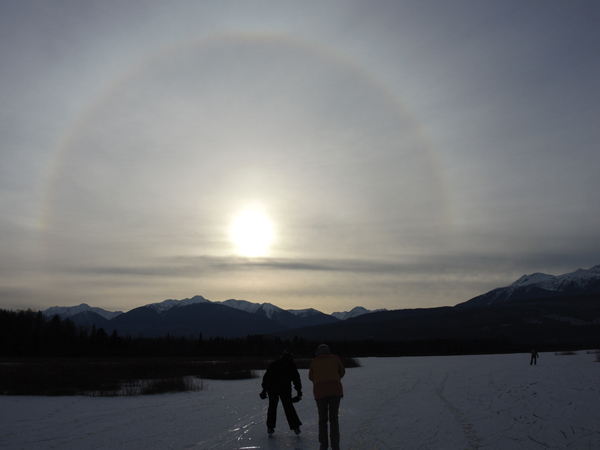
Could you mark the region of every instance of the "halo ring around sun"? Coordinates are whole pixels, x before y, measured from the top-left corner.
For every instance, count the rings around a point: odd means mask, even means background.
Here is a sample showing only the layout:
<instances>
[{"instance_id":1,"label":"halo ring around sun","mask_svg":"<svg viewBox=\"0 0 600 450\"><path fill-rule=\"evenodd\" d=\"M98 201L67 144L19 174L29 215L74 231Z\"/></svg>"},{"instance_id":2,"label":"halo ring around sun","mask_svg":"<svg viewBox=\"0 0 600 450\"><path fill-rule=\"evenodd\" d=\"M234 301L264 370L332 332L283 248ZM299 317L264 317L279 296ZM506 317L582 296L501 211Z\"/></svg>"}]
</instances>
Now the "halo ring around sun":
<instances>
[{"instance_id":1,"label":"halo ring around sun","mask_svg":"<svg viewBox=\"0 0 600 450\"><path fill-rule=\"evenodd\" d=\"M385 233L409 237L416 224L439 224L442 229L451 224L441 169L434 151L422 129L394 94L363 68L322 48L283 36L251 36L239 34L182 44L143 62L116 80L86 111L67 134L48 182L40 226L47 263L59 260L70 261L96 254L106 258L97 264L110 265L115 258L136 265L133 256L196 253L218 256L230 254L232 239L240 255L267 255L274 241L273 222L255 217L255 225L233 225L226 219L241 210L242 198L257 198L277 211L277 251L293 239L297 255L322 252L336 258L338 249L347 250L337 239L345 236L335 229L379 213L377 225L386 221ZM378 148L388 149L396 143L414 142L415 151L405 154L400 146L392 160L378 159ZM235 90L238 72L251 68L259 84L248 83ZM354 101L370 101L364 111L350 103L346 86L362 88ZM319 87L334 90L335 102L325 103L314 86L324 80ZM411 191L430 190L430 198L419 203L411 200ZM399 130L387 142L378 138L379 127ZM311 79L307 66L318 67L324 77ZM381 112L382 105L389 120L383 125L372 118ZM406 211L404 220L391 221L391 211ZM296 54L298 63L295 72L285 65ZM336 186L328 180L344 175L347 182ZM380 234L372 232L373 239L360 248L378 244ZM271 79L285 81L276 93ZM371 175L384 168L385 176ZM365 153L356 144L365 141ZM368 234L352 232L358 239ZM292 237L288 227L297 227ZM248 97L239 96L254 88Z\"/></svg>"}]
</instances>

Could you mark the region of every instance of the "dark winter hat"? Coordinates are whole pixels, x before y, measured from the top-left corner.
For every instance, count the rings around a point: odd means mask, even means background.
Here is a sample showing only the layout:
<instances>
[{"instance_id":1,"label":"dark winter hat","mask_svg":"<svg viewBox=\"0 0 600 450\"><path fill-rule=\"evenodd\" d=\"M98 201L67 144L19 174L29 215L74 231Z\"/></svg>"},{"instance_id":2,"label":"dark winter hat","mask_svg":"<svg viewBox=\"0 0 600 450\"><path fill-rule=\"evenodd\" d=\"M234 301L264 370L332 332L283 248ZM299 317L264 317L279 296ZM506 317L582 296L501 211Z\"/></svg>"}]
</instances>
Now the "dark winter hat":
<instances>
[{"instance_id":1,"label":"dark winter hat","mask_svg":"<svg viewBox=\"0 0 600 450\"><path fill-rule=\"evenodd\" d=\"M293 360L294 356L292 352L288 350L284 350L282 354L282 358L284 359L288 359Z\"/></svg>"},{"instance_id":2,"label":"dark winter hat","mask_svg":"<svg viewBox=\"0 0 600 450\"><path fill-rule=\"evenodd\" d=\"M331 352L327 344L320 344L315 354L316 356L324 354L330 354Z\"/></svg>"}]
</instances>

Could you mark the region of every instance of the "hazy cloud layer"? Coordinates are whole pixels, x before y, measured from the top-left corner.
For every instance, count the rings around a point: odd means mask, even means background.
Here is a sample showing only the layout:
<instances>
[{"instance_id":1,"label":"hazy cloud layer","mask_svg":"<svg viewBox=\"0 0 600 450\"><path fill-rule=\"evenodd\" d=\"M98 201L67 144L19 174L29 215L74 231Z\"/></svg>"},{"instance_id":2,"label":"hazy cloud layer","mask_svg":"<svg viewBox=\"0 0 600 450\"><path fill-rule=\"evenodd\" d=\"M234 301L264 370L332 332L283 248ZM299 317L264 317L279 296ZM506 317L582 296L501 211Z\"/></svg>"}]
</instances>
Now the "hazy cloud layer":
<instances>
[{"instance_id":1,"label":"hazy cloud layer","mask_svg":"<svg viewBox=\"0 0 600 450\"><path fill-rule=\"evenodd\" d=\"M169 5L153 1L130 3L21 1L0 4L0 209L0 307L31 308L87 303L120 311L165 299L202 295L212 300L236 298L294 308L314 307L327 312L356 306L396 308L453 305L531 272L563 273L599 264L600 172L600 114L600 7L595 1L325 2L175 2ZM248 207L262 211L273 224L273 242L267 253L255 259L239 256L229 234L234 217Z\"/></svg>"}]
</instances>

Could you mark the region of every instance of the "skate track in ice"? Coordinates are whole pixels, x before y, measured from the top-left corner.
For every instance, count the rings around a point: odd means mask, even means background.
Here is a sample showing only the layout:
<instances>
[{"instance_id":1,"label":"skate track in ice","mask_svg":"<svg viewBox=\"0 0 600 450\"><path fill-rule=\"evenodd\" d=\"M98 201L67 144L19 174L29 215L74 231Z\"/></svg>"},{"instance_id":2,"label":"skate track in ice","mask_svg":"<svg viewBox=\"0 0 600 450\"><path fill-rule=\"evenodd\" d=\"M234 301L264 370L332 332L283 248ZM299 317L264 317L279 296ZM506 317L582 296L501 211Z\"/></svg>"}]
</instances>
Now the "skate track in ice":
<instances>
[{"instance_id":1,"label":"skate track in ice","mask_svg":"<svg viewBox=\"0 0 600 450\"><path fill-rule=\"evenodd\" d=\"M537 366L530 366L528 354L438 357L362 358L363 367L348 370L343 382L345 391L340 410L342 450L420 449L427 450L600 449L600 366L595 355L580 351L575 357L542 353ZM33 450L42 449L78 450L83 449L141 449L258 450L318 449L316 408L306 370L301 370L305 398L296 406L303 425L299 438L288 429L281 405L278 414L278 426L272 439L267 436L265 423L267 402L259 399L260 379L237 381L205 381L205 391L154 396L110 398L66 397L26 397L0 396L0 448Z\"/></svg>"}]
</instances>

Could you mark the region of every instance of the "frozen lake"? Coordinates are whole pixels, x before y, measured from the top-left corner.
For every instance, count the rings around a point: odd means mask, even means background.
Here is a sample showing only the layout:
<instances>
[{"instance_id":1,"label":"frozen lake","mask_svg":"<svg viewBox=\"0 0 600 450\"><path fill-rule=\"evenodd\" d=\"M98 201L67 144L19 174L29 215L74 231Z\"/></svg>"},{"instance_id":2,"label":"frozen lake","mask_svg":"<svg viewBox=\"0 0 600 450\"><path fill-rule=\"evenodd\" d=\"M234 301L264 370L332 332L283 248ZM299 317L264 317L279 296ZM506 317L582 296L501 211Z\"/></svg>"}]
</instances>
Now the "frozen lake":
<instances>
[{"instance_id":1,"label":"frozen lake","mask_svg":"<svg viewBox=\"0 0 600 450\"><path fill-rule=\"evenodd\" d=\"M600 449L600 363L596 362L596 355L580 352L570 356L541 353L537 366L530 366L528 354L436 357L374 358L361 359L363 367L348 370L343 382L346 395L340 406L340 426L343 450L402 449L570 449ZM265 425L267 402L259 399L261 379L237 381L205 381L206 391L141 397L101 398L77 397L22 397L0 396L0 448L19 449L207 449L318 449L316 408L306 370L301 370L304 398L296 407L303 424L299 438L288 427L280 405L276 434L268 439Z\"/></svg>"}]
</instances>

